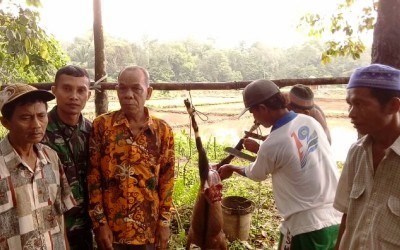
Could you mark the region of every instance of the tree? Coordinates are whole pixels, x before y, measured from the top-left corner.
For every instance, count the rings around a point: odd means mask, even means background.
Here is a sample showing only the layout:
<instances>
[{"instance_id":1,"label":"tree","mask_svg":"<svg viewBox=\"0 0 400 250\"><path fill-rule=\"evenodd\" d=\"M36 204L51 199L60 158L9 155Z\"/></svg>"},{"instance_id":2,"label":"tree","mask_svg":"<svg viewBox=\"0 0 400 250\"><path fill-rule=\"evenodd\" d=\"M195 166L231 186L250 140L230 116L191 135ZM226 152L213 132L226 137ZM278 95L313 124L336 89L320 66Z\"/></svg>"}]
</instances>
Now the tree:
<instances>
[{"instance_id":1,"label":"tree","mask_svg":"<svg viewBox=\"0 0 400 250\"><path fill-rule=\"evenodd\" d=\"M20 81L31 83L32 82L44 82L51 81L57 68L64 66L69 59L67 55L63 52L59 43L51 36L47 35L45 31L38 25L39 15L36 11L10 3L0 10L0 82L5 83ZM35 4L36 6L41 2L37 1L26 1L30 4ZM1 1L0 4L5 5Z\"/></svg>"},{"instance_id":2,"label":"tree","mask_svg":"<svg viewBox=\"0 0 400 250\"><path fill-rule=\"evenodd\" d=\"M327 42L327 48L322 54L322 62L329 62L333 56L343 56L350 55L357 60L366 48L364 44L360 39L360 35L367 30L374 29L371 57L371 63L380 63L400 68L400 60L399 56L400 50L400 31L397 26L400 22L400 0L374 0L370 1L354 0L344 0L344 3L338 5L336 12L330 19L329 25L323 25L323 19L317 14L308 14L301 19L310 26L310 35L321 35L328 26L331 33L336 35L340 39L342 34L346 38L339 40L332 39ZM353 15L358 12L354 8L358 8L360 14L358 17L358 22L351 24L347 15ZM354 10L350 13L345 11L351 8Z\"/></svg>"},{"instance_id":3,"label":"tree","mask_svg":"<svg viewBox=\"0 0 400 250\"><path fill-rule=\"evenodd\" d=\"M375 25L373 42L372 49L372 62L377 63L381 63L389 65L400 69L400 31L399 27L400 19L400 0L381 0L378 4L378 12L377 21Z\"/></svg>"}]
</instances>

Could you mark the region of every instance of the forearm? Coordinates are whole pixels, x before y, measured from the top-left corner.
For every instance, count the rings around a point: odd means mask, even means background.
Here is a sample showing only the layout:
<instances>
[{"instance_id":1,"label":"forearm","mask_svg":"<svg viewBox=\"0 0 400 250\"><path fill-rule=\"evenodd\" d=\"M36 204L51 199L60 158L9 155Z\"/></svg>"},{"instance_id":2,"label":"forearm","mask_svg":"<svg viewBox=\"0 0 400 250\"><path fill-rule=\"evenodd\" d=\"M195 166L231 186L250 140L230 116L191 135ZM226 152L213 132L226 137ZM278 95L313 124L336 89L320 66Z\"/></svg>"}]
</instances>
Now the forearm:
<instances>
[{"instance_id":1,"label":"forearm","mask_svg":"<svg viewBox=\"0 0 400 250\"><path fill-rule=\"evenodd\" d=\"M335 250L338 250L340 245L341 240L346 227L346 222L347 214L343 214L339 230L337 239L336 243Z\"/></svg>"},{"instance_id":2,"label":"forearm","mask_svg":"<svg viewBox=\"0 0 400 250\"><path fill-rule=\"evenodd\" d=\"M65 222L64 225L64 232L65 244L66 250L70 250L70 247L67 235L67 230ZM64 216L63 219L64 221Z\"/></svg>"},{"instance_id":3,"label":"forearm","mask_svg":"<svg viewBox=\"0 0 400 250\"><path fill-rule=\"evenodd\" d=\"M172 131L168 131L170 132L164 134L170 135L165 140L165 148L163 157L161 157L159 177L158 187L159 201L160 225L169 225L171 218L171 214L170 210L172 205L172 195L174 186L175 176L175 158L174 143L174 139Z\"/></svg>"},{"instance_id":4,"label":"forearm","mask_svg":"<svg viewBox=\"0 0 400 250\"><path fill-rule=\"evenodd\" d=\"M160 214L159 219L161 224L169 223L171 219L171 214L170 210L172 205L172 196L174 185L174 168L170 166L167 169L160 178L158 190L159 196L159 212Z\"/></svg>"},{"instance_id":5,"label":"forearm","mask_svg":"<svg viewBox=\"0 0 400 250\"><path fill-rule=\"evenodd\" d=\"M242 176L246 177L245 170L245 168L243 167L233 166L233 165L231 166L233 171L234 172Z\"/></svg>"}]
</instances>

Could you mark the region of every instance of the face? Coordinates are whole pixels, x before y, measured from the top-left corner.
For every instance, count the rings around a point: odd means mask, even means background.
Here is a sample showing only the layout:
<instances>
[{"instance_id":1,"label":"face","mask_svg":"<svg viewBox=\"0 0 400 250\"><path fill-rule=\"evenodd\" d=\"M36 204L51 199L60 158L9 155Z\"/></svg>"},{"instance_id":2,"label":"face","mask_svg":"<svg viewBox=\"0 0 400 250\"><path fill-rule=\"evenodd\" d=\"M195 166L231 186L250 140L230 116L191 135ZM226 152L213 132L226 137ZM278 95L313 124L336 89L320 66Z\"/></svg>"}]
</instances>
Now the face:
<instances>
[{"instance_id":1,"label":"face","mask_svg":"<svg viewBox=\"0 0 400 250\"><path fill-rule=\"evenodd\" d=\"M89 89L89 79L86 77L77 77L66 75L65 74L60 76L56 83L52 88L52 93L56 96L57 110L65 115L79 115L84 108L89 98L91 93Z\"/></svg>"},{"instance_id":2,"label":"face","mask_svg":"<svg viewBox=\"0 0 400 250\"><path fill-rule=\"evenodd\" d=\"M262 104L258 105L256 105L250 108L249 111L249 112L253 114L254 120L256 121L265 127L268 128L273 125L273 123L271 119L271 113L269 108Z\"/></svg>"},{"instance_id":3,"label":"face","mask_svg":"<svg viewBox=\"0 0 400 250\"><path fill-rule=\"evenodd\" d=\"M120 73L118 80L118 84L116 88L118 97L120 103L121 109L127 116L134 116L143 112L146 99L147 100L151 98L152 88L147 85L146 81L146 77L141 70L126 70Z\"/></svg>"},{"instance_id":4,"label":"face","mask_svg":"<svg viewBox=\"0 0 400 250\"><path fill-rule=\"evenodd\" d=\"M20 145L32 144L41 142L42 139L45 133L48 121L46 103L37 101L38 102L21 105L16 106L13 114L10 120L4 119L3 117L1 121L4 127L6 127L9 131L9 138L11 142Z\"/></svg>"},{"instance_id":5,"label":"face","mask_svg":"<svg viewBox=\"0 0 400 250\"><path fill-rule=\"evenodd\" d=\"M349 104L349 113L348 115L351 120L351 122L360 134L370 134L372 135L380 133L384 133L386 127L389 123L391 119L393 114L389 106L391 105L386 105L385 107L381 106L377 99L371 95L371 90L368 88L352 88L347 90L346 102Z\"/></svg>"}]
</instances>

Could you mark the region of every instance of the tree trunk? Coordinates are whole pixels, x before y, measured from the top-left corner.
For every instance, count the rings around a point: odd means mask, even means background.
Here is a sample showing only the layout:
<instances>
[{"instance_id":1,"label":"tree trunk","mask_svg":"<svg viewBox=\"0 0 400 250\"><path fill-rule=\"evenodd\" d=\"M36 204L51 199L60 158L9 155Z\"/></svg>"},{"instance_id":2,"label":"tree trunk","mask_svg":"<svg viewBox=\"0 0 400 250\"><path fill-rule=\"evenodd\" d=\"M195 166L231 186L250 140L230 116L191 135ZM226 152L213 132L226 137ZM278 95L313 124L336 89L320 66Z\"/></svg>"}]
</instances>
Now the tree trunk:
<instances>
[{"instance_id":1,"label":"tree trunk","mask_svg":"<svg viewBox=\"0 0 400 250\"><path fill-rule=\"evenodd\" d=\"M376 23L374 28L374 32L372 50L372 63L379 63L391 66L400 69L400 31L399 27L400 21L400 0L380 0L378 4L378 14Z\"/></svg>"},{"instance_id":2,"label":"tree trunk","mask_svg":"<svg viewBox=\"0 0 400 250\"><path fill-rule=\"evenodd\" d=\"M94 37L95 59L95 81L96 81L106 75L105 60L104 40L103 35L102 17L101 8L101 0L93 0L93 11L94 16L93 29ZM108 103L107 92L104 90L98 91L97 89L95 92L95 110L96 116L100 115L108 111ZM106 82L105 78L102 82Z\"/></svg>"}]
</instances>

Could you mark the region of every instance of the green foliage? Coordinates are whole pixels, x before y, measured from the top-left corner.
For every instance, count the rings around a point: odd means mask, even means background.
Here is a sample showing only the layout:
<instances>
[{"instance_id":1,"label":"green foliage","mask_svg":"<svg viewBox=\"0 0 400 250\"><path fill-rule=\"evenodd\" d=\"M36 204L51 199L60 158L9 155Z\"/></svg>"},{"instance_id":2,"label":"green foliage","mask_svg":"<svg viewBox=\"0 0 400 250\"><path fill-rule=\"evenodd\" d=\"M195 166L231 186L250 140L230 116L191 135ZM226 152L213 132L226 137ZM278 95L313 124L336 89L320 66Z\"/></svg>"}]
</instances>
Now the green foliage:
<instances>
[{"instance_id":1,"label":"green foliage","mask_svg":"<svg viewBox=\"0 0 400 250\"><path fill-rule=\"evenodd\" d=\"M39 15L36 11L13 4L9 4L6 8L0 10L0 82L6 83L10 82L21 81L29 83L36 82L43 82L50 81L56 70L58 68L66 64L68 57L62 50L58 42L52 37L47 35L45 31L38 25L39 21ZM31 4L37 6L41 1L27 1Z\"/></svg>"},{"instance_id":2,"label":"green foliage","mask_svg":"<svg viewBox=\"0 0 400 250\"><path fill-rule=\"evenodd\" d=\"M280 218L276 210L273 198L272 189L270 180L260 183L254 182L246 178L235 176L224 181L223 196L241 196L251 200L255 203L255 210L252 215L252 219L249 240L246 242L235 241L229 243L229 249L248 249L248 247L256 247L264 249L272 249L278 240L279 234L278 230L280 221ZM183 130L175 135L175 150L178 163L173 198L176 210L172 224L173 232L170 244L170 249L183 249L186 242L186 235L190 225L190 220L193 208L199 189L199 179L197 163L197 151L195 147L194 139ZM211 161L217 162L227 155L223 150L226 145L221 145L210 139L206 142L202 142L207 150L209 159ZM245 166L248 163L234 158L233 164ZM183 167L179 162L182 161L186 163Z\"/></svg>"},{"instance_id":3,"label":"green foliage","mask_svg":"<svg viewBox=\"0 0 400 250\"><path fill-rule=\"evenodd\" d=\"M257 43L247 46L241 43L237 48L225 49L217 49L210 43L201 43L188 40L177 42L161 43L156 40L149 41L144 39L141 43L131 43L106 36L106 44L105 49L108 78L109 83L115 81L119 72L123 67L133 64L141 65L149 69L152 82L201 82L244 81L265 78L275 79L292 78L326 77L347 76L356 67L370 63L370 54L361 42L349 42L347 48L358 52L357 57L346 56L346 48L338 42L330 44L334 49L324 53L330 53L323 57L324 62L330 61L330 64L321 65L321 56L326 50L322 41L316 39L288 48L273 48ZM71 58L72 63L86 68L90 74L94 76L94 56L93 39L89 34L84 37L76 38L72 44L65 47ZM335 50L340 51L344 57L336 58L332 56ZM164 95L172 95L173 91L165 92Z\"/></svg>"},{"instance_id":4,"label":"green foliage","mask_svg":"<svg viewBox=\"0 0 400 250\"><path fill-rule=\"evenodd\" d=\"M317 14L310 13L305 15L301 18L301 22L300 26L306 27L309 31L307 35L316 37L327 36L327 33L332 34L332 38L326 42L326 48L321 55L321 61L325 64L330 63L333 57L344 56L351 56L354 60L359 59L366 48L361 38L363 32L373 29L376 16L376 11L378 0L369 1L353 0L343 0L343 2L338 5L337 8L330 18L324 18ZM354 13L361 13L355 17ZM356 18L354 22L350 22L355 19Z\"/></svg>"}]
</instances>

